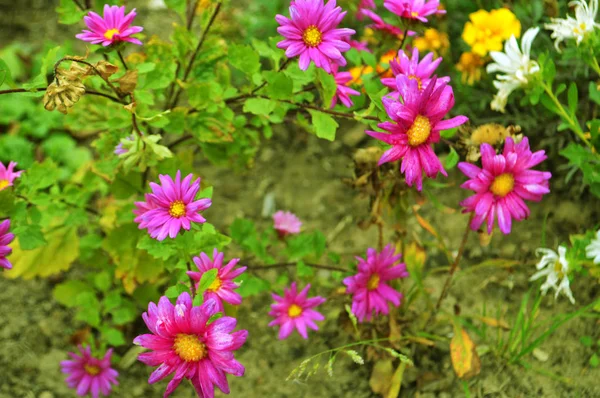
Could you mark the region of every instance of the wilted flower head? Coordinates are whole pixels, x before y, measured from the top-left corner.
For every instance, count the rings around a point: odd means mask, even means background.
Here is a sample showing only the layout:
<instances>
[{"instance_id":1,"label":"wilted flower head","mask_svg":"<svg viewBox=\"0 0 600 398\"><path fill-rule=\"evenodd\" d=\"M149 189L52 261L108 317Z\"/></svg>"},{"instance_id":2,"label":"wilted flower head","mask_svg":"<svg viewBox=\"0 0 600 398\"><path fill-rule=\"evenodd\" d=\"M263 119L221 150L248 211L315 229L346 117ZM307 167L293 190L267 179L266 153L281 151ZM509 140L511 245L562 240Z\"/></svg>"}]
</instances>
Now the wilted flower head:
<instances>
[{"instance_id":1,"label":"wilted flower head","mask_svg":"<svg viewBox=\"0 0 600 398\"><path fill-rule=\"evenodd\" d=\"M135 9L125 16L125 7L111 6L107 4L104 7L104 13L103 17L92 11L90 11L88 15L84 17L84 21L90 30L85 30L81 33L76 35L78 39L89 42L93 44L101 44L105 47L122 41L140 45L143 43L138 39L131 36L144 30L139 26L130 26L136 15Z\"/></svg>"},{"instance_id":2,"label":"wilted flower head","mask_svg":"<svg viewBox=\"0 0 600 398\"><path fill-rule=\"evenodd\" d=\"M422 190L423 171L430 178L435 178L439 172L446 176L447 174L433 149L432 145L440 140L440 131L459 126L469 120L464 116L459 116L446 120L442 120L454 105L454 96L452 88L442 81L439 85L434 77L424 90L419 90L419 84L417 80L410 79L404 75L398 75L396 84L403 102L384 96L383 103L387 113L393 121L381 123L377 126L389 133L383 133L372 131L366 131L367 134L392 146L392 148L386 151L380 159L379 164L396 161L402 158L401 171L406 177L406 183L411 187L415 182L418 191Z\"/></svg>"},{"instance_id":3,"label":"wilted flower head","mask_svg":"<svg viewBox=\"0 0 600 398\"><path fill-rule=\"evenodd\" d=\"M289 8L291 19L281 15L276 15L276 21L281 25L277 30L285 39L277 44L277 48L286 49L287 58L299 56L299 67L303 70L307 69L312 60L317 67L323 68L326 72L331 73L331 62L345 67L346 61L341 53L350 50L350 45L342 39L355 34L354 30L345 28L339 29L337 27L346 14L341 7L336 7L336 0L331 0L324 4L324 0L296 0L291 3Z\"/></svg>"},{"instance_id":4,"label":"wilted flower head","mask_svg":"<svg viewBox=\"0 0 600 398\"><path fill-rule=\"evenodd\" d=\"M551 23L543 25L545 28L552 31L551 37L555 39L555 47L560 52L560 42L570 39L575 39L578 46L589 33L593 32L596 28L600 26L596 21L596 17L598 12L598 0L590 0L589 6L585 0L570 1L569 6L574 6L575 10L575 18L568 15L566 19L558 18L552 18Z\"/></svg>"},{"instance_id":5,"label":"wilted flower head","mask_svg":"<svg viewBox=\"0 0 600 398\"><path fill-rule=\"evenodd\" d=\"M401 255L394 255L395 250L392 245L388 245L379 253L373 248L368 248L366 259L357 257L358 263L358 273L353 276L345 278L343 282L347 287L347 293L353 295L352 302L352 313L357 317L360 322L371 320L373 313L376 315L389 313L388 303L392 303L397 308L400 304L402 294L395 290L385 282L400 278L405 278L409 276L404 263L399 263Z\"/></svg>"},{"instance_id":6,"label":"wilted flower head","mask_svg":"<svg viewBox=\"0 0 600 398\"><path fill-rule=\"evenodd\" d=\"M384 0L384 7L393 13L405 19L415 19L425 23L428 22L427 16L435 14L444 14L447 12L440 8L440 0Z\"/></svg>"},{"instance_id":7,"label":"wilted flower head","mask_svg":"<svg viewBox=\"0 0 600 398\"><path fill-rule=\"evenodd\" d=\"M494 10L489 11L483 10L479 10L469 15L470 21L465 24L462 36L463 40L471 47L472 52L480 56L484 56L491 51L501 51L503 42L513 36L520 37L521 29L521 24L514 14L507 7Z\"/></svg>"},{"instance_id":8,"label":"wilted flower head","mask_svg":"<svg viewBox=\"0 0 600 398\"><path fill-rule=\"evenodd\" d=\"M98 397L101 392L103 396L107 396L111 393L112 385L118 385L117 378L118 372L110 367L111 363L112 349L108 350L102 359L98 359L92 356L90 346L84 347L78 346L80 356L70 352L69 356L73 359L60 362L62 372L68 375L66 382L70 388L76 389L77 395L82 396L89 394L94 398Z\"/></svg>"},{"instance_id":9,"label":"wilted flower head","mask_svg":"<svg viewBox=\"0 0 600 398\"><path fill-rule=\"evenodd\" d=\"M593 259L594 264L600 264L600 231L599 229L596 233L596 237L592 240L588 246L586 246L586 256L591 259ZM0 239L0 243L1 245L1 241Z\"/></svg>"},{"instance_id":10,"label":"wilted flower head","mask_svg":"<svg viewBox=\"0 0 600 398\"><path fill-rule=\"evenodd\" d=\"M181 229L189 230L192 222L203 223L207 220L198 213L211 206L211 199L194 200L196 195L200 188L200 177L192 183L192 173L181 180L181 174L179 170L174 181L169 175L158 175L162 186L151 181L152 194L146 195L146 202L137 202L134 212L137 216L135 221L139 223L139 228L147 228L150 236L161 241L168 237L175 238Z\"/></svg>"},{"instance_id":11,"label":"wilted flower head","mask_svg":"<svg viewBox=\"0 0 600 398\"><path fill-rule=\"evenodd\" d=\"M196 283L197 287L203 275L208 271L212 269L217 269L217 276L208 288L203 295L205 301L212 298L217 302L217 312L224 312L223 302L233 305L240 305L242 301L240 294L234 291L239 287L237 283L232 280L242 274L248 268L244 266L234 269L240 259L238 258L231 259L224 267L223 263L224 253L219 252L216 248L213 251L213 261L205 252L192 259L200 272L188 271L186 272Z\"/></svg>"},{"instance_id":12,"label":"wilted flower head","mask_svg":"<svg viewBox=\"0 0 600 398\"><path fill-rule=\"evenodd\" d=\"M18 165L16 164L18 163L10 161L7 168L4 164L0 161L0 191L9 186L12 186L15 179L21 176L23 171L14 172L14 168Z\"/></svg>"},{"instance_id":13,"label":"wilted flower head","mask_svg":"<svg viewBox=\"0 0 600 398\"><path fill-rule=\"evenodd\" d=\"M434 54L432 53L427 54L422 60L419 60L419 50L414 47L410 58L403 50L398 50L398 56L389 63L394 76L393 78L381 78L382 84L396 92L397 88L396 76L404 76L411 80L416 81L419 90L425 89L431 80L433 74L442 61L442 57L433 60ZM437 78L437 84L446 83L450 81L449 77Z\"/></svg>"},{"instance_id":14,"label":"wilted flower head","mask_svg":"<svg viewBox=\"0 0 600 398\"><path fill-rule=\"evenodd\" d=\"M519 144L515 144L511 137L507 137L502 154L497 154L490 144L481 144L482 168L466 162L459 163L458 168L470 179L460 186L466 189L473 190L476 194L459 203L465 208L463 212L475 212L474 218L471 223L471 228L476 231L486 220L488 235L492 231L496 216L501 231L505 234L511 233L512 218L518 221L528 218L530 211L524 200L540 202L544 194L550 193L549 184L551 173L531 169L547 158L543 149L534 153L530 151L528 140L526 136Z\"/></svg>"},{"instance_id":15,"label":"wilted flower head","mask_svg":"<svg viewBox=\"0 0 600 398\"><path fill-rule=\"evenodd\" d=\"M308 339L307 327L314 330L319 330L314 321L321 321L325 319L323 315L315 310L314 308L325 302L324 298L319 296L307 298L308 291L310 288L310 283L298 294L296 281L288 289L284 289L284 293L283 298L273 293L272 297L277 302L271 305L272 310L268 314L276 318L268 324L271 326L280 326L279 335L279 339L285 339L296 329L304 339Z\"/></svg>"},{"instance_id":16,"label":"wilted flower head","mask_svg":"<svg viewBox=\"0 0 600 398\"><path fill-rule=\"evenodd\" d=\"M230 393L226 373L242 377L246 369L234 357L234 351L238 350L246 341L248 334L247 330L240 330L232 333L237 323L235 318L224 316L209 323L208 322L217 312L217 302L213 299L209 299L200 306L193 307L190 295L186 291L178 297L175 307L165 296L160 298L158 305L152 302L148 305L148 312L144 312L142 316L151 334L144 334L134 338L134 343L152 351L140 354L137 359L149 366L158 366L151 375L148 381L151 385L174 373L173 379L168 383L164 396L166 398L176 389L184 378L189 379L194 387L199 397L214 397L214 388L215 384L225 395Z\"/></svg>"},{"instance_id":17,"label":"wilted flower head","mask_svg":"<svg viewBox=\"0 0 600 398\"><path fill-rule=\"evenodd\" d=\"M288 211L280 211L282 210L276 212L273 216L274 224L274 228L277 232L280 237L284 237L291 234L299 234L302 223L295 214Z\"/></svg>"},{"instance_id":18,"label":"wilted flower head","mask_svg":"<svg viewBox=\"0 0 600 398\"><path fill-rule=\"evenodd\" d=\"M505 52L491 52L490 55L495 62L488 65L487 68L488 73L501 72L504 74L497 75L494 86L499 90L491 104L491 109L504 112L508 97L514 90L520 87L526 87L535 77L540 71L540 65L535 61L531 60L530 54L533 41L538 33L540 28L531 28L524 33L520 47L514 35L505 43Z\"/></svg>"},{"instance_id":19,"label":"wilted flower head","mask_svg":"<svg viewBox=\"0 0 600 398\"><path fill-rule=\"evenodd\" d=\"M575 300L570 289L570 285L568 277L569 265L566 256L566 248L563 246L558 246L558 254L552 250L543 248L536 249L536 254L542 254L543 255L536 267L539 271L529 279L532 281L546 276L546 280L541 286L541 290L544 296L551 287L555 290L555 299L561 292L568 297L573 305Z\"/></svg>"},{"instance_id":20,"label":"wilted flower head","mask_svg":"<svg viewBox=\"0 0 600 398\"><path fill-rule=\"evenodd\" d=\"M10 227L10 220L8 219L0 222L0 268L8 269L12 269L12 265L6 257L12 253L12 249L8 245L14 240L15 234L9 233Z\"/></svg>"},{"instance_id":21,"label":"wilted flower head","mask_svg":"<svg viewBox=\"0 0 600 398\"><path fill-rule=\"evenodd\" d=\"M359 92L347 86L353 81L351 73L346 71L342 72L338 72L338 65L332 65L332 75L334 76L337 86L335 95L332 99L331 108L332 108L337 104L338 100L345 106L349 108L353 106L353 102L350 96L358 96L361 94Z\"/></svg>"}]
</instances>

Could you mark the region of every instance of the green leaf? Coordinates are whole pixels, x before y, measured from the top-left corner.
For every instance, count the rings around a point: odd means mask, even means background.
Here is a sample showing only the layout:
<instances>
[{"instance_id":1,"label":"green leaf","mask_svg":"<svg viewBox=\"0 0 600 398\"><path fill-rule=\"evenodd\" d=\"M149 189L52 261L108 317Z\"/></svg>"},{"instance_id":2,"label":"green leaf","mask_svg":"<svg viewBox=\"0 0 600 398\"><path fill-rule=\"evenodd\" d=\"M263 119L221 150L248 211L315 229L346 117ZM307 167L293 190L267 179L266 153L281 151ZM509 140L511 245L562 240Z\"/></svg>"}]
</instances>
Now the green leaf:
<instances>
[{"instance_id":1,"label":"green leaf","mask_svg":"<svg viewBox=\"0 0 600 398\"><path fill-rule=\"evenodd\" d=\"M27 173L24 173L21 178L21 184L28 193L44 189L56 183L61 175L61 172L57 165L51 159L47 159L42 163L36 163L27 170Z\"/></svg>"},{"instance_id":2,"label":"green leaf","mask_svg":"<svg viewBox=\"0 0 600 398\"><path fill-rule=\"evenodd\" d=\"M265 78L268 83L266 87L267 92L270 98L275 99L288 99L292 96L293 88L293 81L283 73L273 71L269 71L264 73Z\"/></svg>"},{"instance_id":3,"label":"green leaf","mask_svg":"<svg viewBox=\"0 0 600 398\"><path fill-rule=\"evenodd\" d=\"M199 284L197 290L197 294L200 294L207 290L216 279L218 273L218 269L214 268L203 273Z\"/></svg>"},{"instance_id":4,"label":"green leaf","mask_svg":"<svg viewBox=\"0 0 600 398\"><path fill-rule=\"evenodd\" d=\"M296 267L297 275L300 277L308 277L314 275L314 270L303 261L301 260L297 262Z\"/></svg>"},{"instance_id":5,"label":"green leaf","mask_svg":"<svg viewBox=\"0 0 600 398\"><path fill-rule=\"evenodd\" d=\"M164 1L168 8L174 11L181 17L183 21L185 21L186 15L186 0L164 0Z\"/></svg>"},{"instance_id":6,"label":"green leaf","mask_svg":"<svg viewBox=\"0 0 600 398\"><path fill-rule=\"evenodd\" d=\"M54 299L64 306L69 307L74 307L76 304L75 299L79 294L84 292L91 291L91 287L86 283L82 281L78 280L69 280L55 286L53 290L53 295Z\"/></svg>"},{"instance_id":7,"label":"green leaf","mask_svg":"<svg viewBox=\"0 0 600 398\"><path fill-rule=\"evenodd\" d=\"M118 308L111 312L113 322L118 325L121 325L129 323L136 319L137 315L138 315L136 310L134 306L128 302L124 302L130 305Z\"/></svg>"},{"instance_id":8,"label":"green leaf","mask_svg":"<svg viewBox=\"0 0 600 398\"><path fill-rule=\"evenodd\" d=\"M243 111L257 115L267 116L274 111L276 106L276 102L268 99L262 98L251 98L246 100L244 104Z\"/></svg>"},{"instance_id":9,"label":"green leaf","mask_svg":"<svg viewBox=\"0 0 600 398\"><path fill-rule=\"evenodd\" d=\"M450 147L450 152L446 158L444 163L446 164L444 165L446 169L450 169L454 168L457 164L459 160L459 156L453 147Z\"/></svg>"},{"instance_id":10,"label":"green leaf","mask_svg":"<svg viewBox=\"0 0 600 398\"><path fill-rule=\"evenodd\" d=\"M152 257L163 260L167 260L177 254L177 248L173 245L172 245L167 241L160 242L152 238L146 233L138 242L136 247L143 250L147 251Z\"/></svg>"},{"instance_id":11,"label":"green leaf","mask_svg":"<svg viewBox=\"0 0 600 398\"><path fill-rule=\"evenodd\" d=\"M11 261L14 268L3 273L10 279L20 277L26 279L30 279L36 276L46 277L69 269L71 265L79 256L79 237L75 227L70 226L64 227L53 228L51 232L46 232L45 237L48 243L33 250L25 251L21 248L19 240L16 240L17 244L12 244L13 252L11 255Z\"/></svg>"},{"instance_id":12,"label":"green leaf","mask_svg":"<svg viewBox=\"0 0 600 398\"><path fill-rule=\"evenodd\" d=\"M9 85L9 86L14 84L12 77L11 72L7 64L1 59L0 60L0 87L5 83Z\"/></svg>"},{"instance_id":13,"label":"green leaf","mask_svg":"<svg viewBox=\"0 0 600 398\"><path fill-rule=\"evenodd\" d=\"M113 310L121 306L123 300L119 292L117 291L111 291L105 296L102 304L105 312L109 313Z\"/></svg>"},{"instance_id":14,"label":"green leaf","mask_svg":"<svg viewBox=\"0 0 600 398\"><path fill-rule=\"evenodd\" d=\"M577 108L578 102L578 92L577 85L573 82L571 82L568 92L568 104L570 112L572 115L576 115Z\"/></svg>"},{"instance_id":15,"label":"green leaf","mask_svg":"<svg viewBox=\"0 0 600 398\"><path fill-rule=\"evenodd\" d=\"M104 271L104 272L99 273L94 276L94 283L95 287L99 289L100 291L105 292L109 290L112 285L112 279L111 275L108 271Z\"/></svg>"},{"instance_id":16,"label":"green leaf","mask_svg":"<svg viewBox=\"0 0 600 398\"><path fill-rule=\"evenodd\" d=\"M590 336L582 336L580 339L581 344L585 346L586 347L590 347L593 345L594 341L592 337Z\"/></svg>"},{"instance_id":17,"label":"green leaf","mask_svg":"<svg viewBox=\"0 0 600 398\"><path fill-rule=\"evenodd\" d=\"M57 60L57 56L60 46L57 46L48 51L48 52L44 57L42 61L41 68L39 74L29 83L22 85L26 89L32 89L46 87L48 84L46 76L49 74L54 74L52 69Z\"/></svg>"},{"instance_id":18,"label":"green leaf","mask_svg":"<svg viewBox=\"0 0 600 398\"><path fill-rule=\"evenodd\" d=\"M76 319L87 323L92 326L97 327L100 325L101 318L100 311L100 304L96 296L93 292L82 292L76 296L75 301L78 308Z\"/></svg>"},{"instance_id":19,"label":"green leaf","mask_svg":"<svg viewBox=\"0 0 600 398\"><path fill-rule=\"evenodd\" d=\"M123 332L115 328L107 327L102 327L101 330L101 337L108 345L117 347L126 344L126 341Z\"/></svg>"},{"instance_id":20,"label":"green leaf","mask_svg":"<svg viewBox=\"0 0 600 398\"><path fill-rule=\"evenodd\" d=\"M600 105L600 90L598 89L598 85L594 82L592 80L589 84L589 91L590 99L596 103L596 104Z\"/></svg>"},{"instance_id":21,"label":"green leaf","mask_svg":"<svg viewBox=\"0 0 600 398\"><path fill-rule=\"evenodd\" d=\"M229 47L228 56L229 61L232 66L249 76L251 76L260 70L260 62L258 53L251 47L247 45L242 45L234 44Z\"/></svg>"},{"instance_id":22,"label":"green leaf","mask_svg":"<svg viewBox=\"0 0 600 398\"><path fill-rule=\"evenodd\" d=\"M317 82L322 99L322 103L328 106L332 103L332 100L336 93L337 89L337 84L333 75L327 73L323 70L319 68L317 71Z\"/></svg>"},{"instance_id":23,"label":"green leaf","mask_svg":"<svg viewBox=\"0 0 600 398\"><path fill-rule=\"evenodd\" d=\"M183 293L184 292L189 292L189 290L187 286L182 283L177 283L177 284L168 288L165 292L165 296L171 299L179 297L179 295Z\"/></svg>"},{"instance_id":24,"label":"green leaf","mask_svg":"<svg viewBox=\"0 0 600 398\"><path fill-rule=\"evenodd\" d=\"M590 358L589 363L591 367L596 368L600 365L600 357L596 354L594 353Z\"/></svg>"},{"instance_id":25,"label":"green leaf","mask_svg":"<svg viewBox=\"0 0 600 398\"><path fill-rule=\"evenodd\" d=\"M236 290L243 298L247 297L257 295L264 292L269 291L271 287L269 283L265 280L255 276L243 275L245 278L238 289Z\"/></svg>"},{"instance_id":26,"label":"green leaf","mask_svg":"<svg viewBox=\"0 0 600 398\"><path fill-rule=\"evenodd\" d=\"M335 141L336 131L339 125L331 116L325 113L319 111L313 110L308 110L312 117L312 121L315 132L318 137L331 141Z\"/></svg>"},{"instance_id":27,"label":"green leaf","mask_svg":"<svg viewBox=\"0 0 600 398\"><path fill-rule=\"evenodd\" d=\"M32 250L44 245L46 241L39 225L26 224L24 225L22 224L14 228L12 232L16 235L19 240L20 245L23 250Z\"/></svg>"},{"instance_id":28,"label":"green leaf","mask_svg":"<svg viewBox=\"0 0 600 398\"><path fill-rule=\"evenodd\" d=\"M83 17L87 14L87 11L79 9L76 4L73 0L60 0L59 6L56 9L56 11L59 15L59 23L63 24L68 25L74 24L83 21Z\"/></svg>"}]
</instances>

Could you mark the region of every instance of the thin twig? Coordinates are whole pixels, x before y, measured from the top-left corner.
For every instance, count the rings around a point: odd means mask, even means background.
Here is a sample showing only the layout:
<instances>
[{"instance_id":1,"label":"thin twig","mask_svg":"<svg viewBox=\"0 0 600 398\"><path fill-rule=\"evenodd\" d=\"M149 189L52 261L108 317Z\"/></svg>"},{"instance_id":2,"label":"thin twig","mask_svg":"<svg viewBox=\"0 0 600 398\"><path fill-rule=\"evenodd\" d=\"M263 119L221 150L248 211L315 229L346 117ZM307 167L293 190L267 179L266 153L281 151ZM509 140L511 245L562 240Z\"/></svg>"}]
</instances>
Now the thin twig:
<instances>
[{"instance_id":1,"label":"thin twig","mask_svg":"<svg viewBox=\"0 0 600 398\"><path fill-rule=\"evenodd\" d=\"M263 88L267 85L267 81L264 81L262 84L256 87L249 93L243 94L233 97L226 99L225 103L229 103L239 101L239 100L254 97L256 92L257 92ZM291 60L289 57L278 69L277 72L281 72L290 64ZM298 93L299 93L303 91L299 91Z\"/></svg>"},{"instance_id":2,"label":"thin twig","mask_svg":"<svg viewBox=\"0 0 600 398\"><path fill-rule=\"evenodd\" d=\"M472 221L475 213L471 213L465 229L461 243L456 257L450 268L449 273L441 293L438 299L432 318L439 310L443 301L447 295L452 279L453 275L458 267L460 261L462 257L468 238L471 229L470 228L471 221Z\"/></svg>"},{"instance_id":3,"label":"thin twig","mask_svg":"<svg viewBox=\"0 0 600 398\"><path fill-rule=\"evenodd\" d=\"M109 99L115 102L123 104L123 103L120 99L115 97L108 94L86 89L85 93L91 95L101 96ZM23 89L24 88L21 88L17 89L0 90L0 95L6 94L17 93L28 93L32 92L31 90ZM48 89L46 88L38 88L33 90L40 92L45 91Z\"/></svg>"},{"instance_id":4,"label":"thin twig","mask_svg":"<svg viewBox=\"0 0 600 398\"><path fill-rule=\"evenodd\" d=\"M302 108L316 110L320 112L343 118L355 119L358 117L351 113L347 113L330 110L307 104L299 103L287 100L280 99L276 101L290 104ZM371 116L365 116L361 118L363 119L376 121L380 121L379 117ZM255 97L260 98L271 99L265 96L257 96Z\"/></svg>"},{"instance_id":5,"label":"thin twig","mask_svg":"<svg viewBox=\"0 0 600 398\"><path fill-rule=\"evenodd\" d=\"M222 5L222 1L219 1L216 6L203 32L200 40L194 52L186 69L183 77L182 82L186 81L190 74L197 56L200 51L217 16L220 10ZM177 104L180 95L182 91L180 87L176 92L174 99L170 103L168 109L170 109Z\"/></svg>"},{"instance_id":6,"label":"thin twig","mask_svg":"<svg viewBox=\"0 0 600 398\"><path fill-rule=\"evenodd\" d=\"M168 149L172 149L176 146L188 140L193 138L193 136L191 135L185 135L174 141L166 147L170 148Z\"/></svg>"},{"instance_id":7,"label":"thin twig","mask_svg":"<svg viewBox=\"0 0 600 398\"><path fill-rule=\"evenodd\" d=\"M128 71L128 67L122 54L120 50L118 50L117 53L119 57L121 62L123 65L126 71L127 69Z\"/></svg>"},{"instance_id":8,"label":"thin twig","mask_svg":"<svg viewBox=\"0 0 600 398\"><path fill-rule=\"evenodd\" d=\"M73 1L77 7L81 9L83 11L87 10L85 9L87 8L83 5L77 0L73 0Z\"/></svg>"},{"instance_id":9,"label":"thin twig","mask_svg":"<svg viewBox=\"0 0 600 398\"><path fill-rule=\"evenodd\" d=\"M194 19L196 12L197 9L200 2L200 0L196 0L195 4L193 6L189 15L188 16L187 25L187 29L190 30L192 28Z\"/></svg>"},{"instance_id":10,"label":"thin twig","mask_svg":"<svg viewBox=\"0 0 600 398\"><path fill-rule=\"evenodd\" d=\"M299 262L292 262L288 263L283 263L258 266L260 265L248 265L248 270L262 270L279 268L283 268L291 266L296 266ZM334 266L317 264L311 263L305 263L305 265L315 268L320 269L343 272L347 273L351 271L344 268Z\"/></svg>"}]
</instances>

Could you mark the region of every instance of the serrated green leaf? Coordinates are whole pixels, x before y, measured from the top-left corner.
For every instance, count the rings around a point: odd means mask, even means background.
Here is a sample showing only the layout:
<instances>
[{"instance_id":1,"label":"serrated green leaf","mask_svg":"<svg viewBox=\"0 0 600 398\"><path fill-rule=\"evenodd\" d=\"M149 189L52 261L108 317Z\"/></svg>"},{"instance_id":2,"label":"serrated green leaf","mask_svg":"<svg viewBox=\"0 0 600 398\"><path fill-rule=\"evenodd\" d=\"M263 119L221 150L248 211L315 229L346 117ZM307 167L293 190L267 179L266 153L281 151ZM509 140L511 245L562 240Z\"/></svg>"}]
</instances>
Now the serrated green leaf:
<instances>
[{"instance_id":1,"label":"serrated green leaf","mask_svg":"<svg viewBox=\"0 0 600 398\"><path fill-rule=\"evenodd\" d=\"M246 112L251 113L257 115L268 116L274 111L276 106L276 102L268 99L262 98L250 98L245 101L243 109L245 113Z\"/></svg>"},{"instance_id":2,"label":"serrated green leaf","mask_svg":"<svg viewBox=\"0 0 600 398\"><path fill-rule=\"evenodd\" d=\"M450 148L450 152L448 155L445 160L444 165L446 169L450 169L454 168L457 164L459 160L459 156L458 154L453 147Z\"/></svg>"},{"instance_id":3,"label":"serrated green leaf","mask_svg":"<svg viewBox=\"0 0 600 398\"><path fill-rule=\"evenodd\" d=\"M87 291L91 291L91 286L85 282L78 280L69 280L55 286L53 290L53 295L54 299L64 306L69 307L74 307L76 304L76 298L79 294Z\"/></svg>"},{"instance_id":4,"label":"serrated green leaf","mask_svg":"<svg viewBox=\"0 0 600 398\"><path fill-rule=\"evenodd\" d=\"M232 66L249 76L251 76L260 70L260 63L259 56L256 51L247 45L232 44L228 50L228 60Z\"/></svg>"},{"instance_id":5,"label":"serrated green leaf","mask_svg":"<svg viewBox=\"0 0 600 398\"><path fill-rule=\"evenodd\" d=\"M334 141L335 139L337 129L339 125L334 118L327 114L319 111L313 110L308 110L312 118L312 123L317 137L325 139L329 141Z\"/></svg>"},{"instance_id":6,"label":"serrated green leaf","mask_svg":"<svg viewBox=\"0 0 600 398\"><path fill-rule=\"evenodd\" d=\"M216 279L218 273L218 269L214 268L203 273L197 288L197 294L201 294L207 290Z\"/></svg>"}]
</instances>

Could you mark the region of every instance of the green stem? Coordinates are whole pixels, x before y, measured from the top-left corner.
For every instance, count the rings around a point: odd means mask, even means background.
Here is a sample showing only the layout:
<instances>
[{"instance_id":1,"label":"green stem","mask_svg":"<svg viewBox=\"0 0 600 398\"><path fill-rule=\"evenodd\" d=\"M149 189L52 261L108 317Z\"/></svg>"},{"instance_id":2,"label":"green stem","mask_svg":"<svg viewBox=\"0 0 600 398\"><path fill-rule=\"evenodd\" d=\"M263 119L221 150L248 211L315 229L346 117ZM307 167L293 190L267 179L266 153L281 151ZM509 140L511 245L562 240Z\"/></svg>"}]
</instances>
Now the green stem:
<instances>
[{"instance_id":1,"label":"green stem","mask_svg":"<svg viewBox=\"0 0 600 398\"><path fill-rule=\"evenodd\" d=\"M555 105L558 110L558 114L562 119L568 123L571 130L590 148L592 148L591 143L587 139L578 121L573 119L565 109L554 93L552 89L548 84L544 83L543 86L544 90L549 97Z\"/></svg>"}]
</instances>

